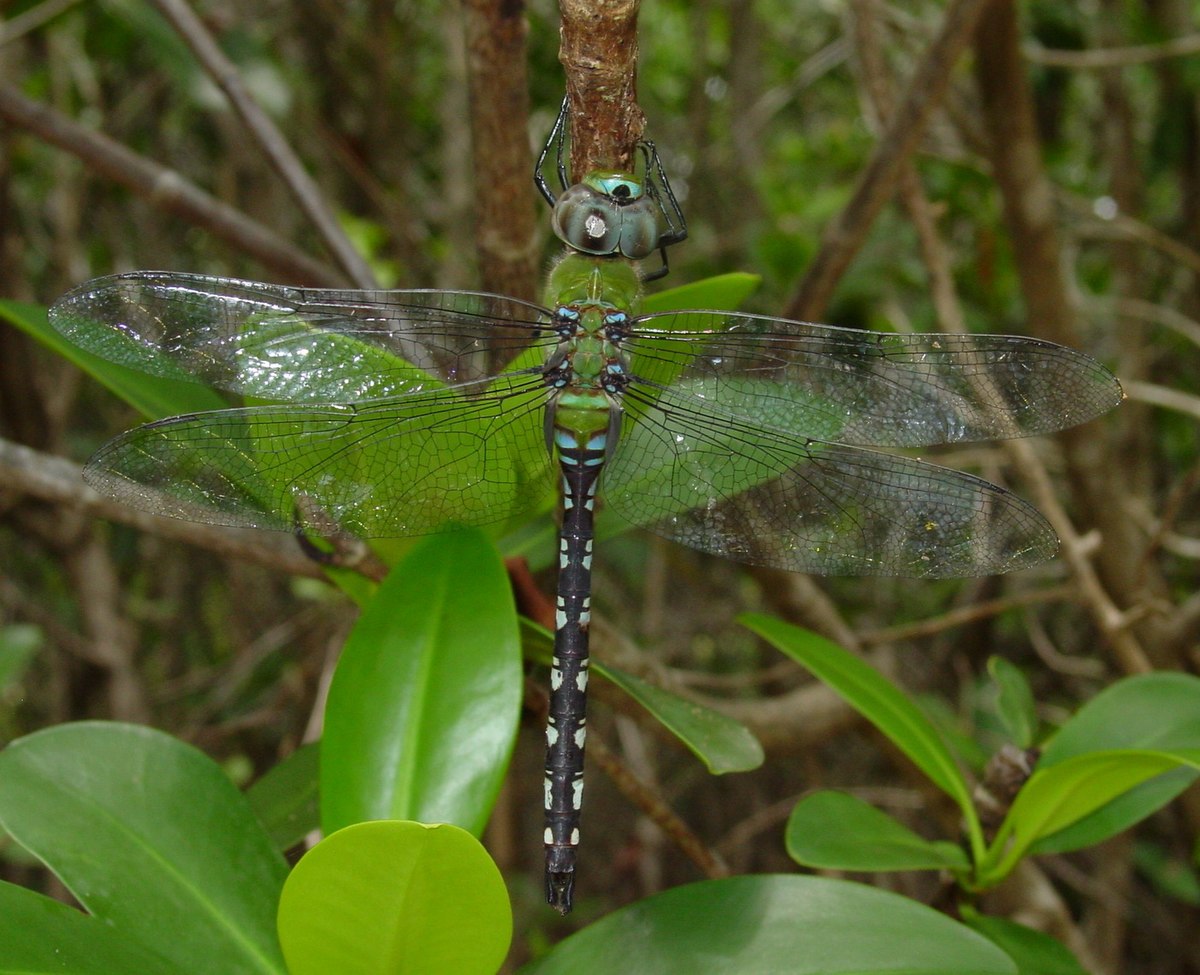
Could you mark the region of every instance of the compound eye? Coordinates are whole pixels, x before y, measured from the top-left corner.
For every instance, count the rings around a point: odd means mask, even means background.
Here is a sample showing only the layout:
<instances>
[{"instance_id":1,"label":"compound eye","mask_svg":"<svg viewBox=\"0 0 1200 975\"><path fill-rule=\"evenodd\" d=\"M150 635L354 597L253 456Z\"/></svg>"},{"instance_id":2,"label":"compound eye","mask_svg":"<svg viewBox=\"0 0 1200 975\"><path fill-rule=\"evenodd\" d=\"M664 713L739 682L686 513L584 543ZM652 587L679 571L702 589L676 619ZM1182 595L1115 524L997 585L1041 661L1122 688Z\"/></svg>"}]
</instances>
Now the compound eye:
<instances>
[{"instance_id":1,"label":"compound eye","mask_svg":"<svg viewBox=\"0 0 1200 975\"><path fill-rule=\"evenodd\" d=\"M622 221L620 232L619 252L630 260L640 260L650 255L658 246L660 234L657 211L653 202L647 197L624 207L621 212Z\"/></svg>"},{"instance_id":2,"label":"compound eye","mask_svg":"<svg viewBox=\"0 0 1200 975\"><path fill-rule=\"evenodd\" d=\"M618 252L622 238L622 216L617 203L585 184L577 184L562 193L554 208L552 224L555 233L567 245L580 252L600 256L608 256Z\"/></svg>"}]
</instances>

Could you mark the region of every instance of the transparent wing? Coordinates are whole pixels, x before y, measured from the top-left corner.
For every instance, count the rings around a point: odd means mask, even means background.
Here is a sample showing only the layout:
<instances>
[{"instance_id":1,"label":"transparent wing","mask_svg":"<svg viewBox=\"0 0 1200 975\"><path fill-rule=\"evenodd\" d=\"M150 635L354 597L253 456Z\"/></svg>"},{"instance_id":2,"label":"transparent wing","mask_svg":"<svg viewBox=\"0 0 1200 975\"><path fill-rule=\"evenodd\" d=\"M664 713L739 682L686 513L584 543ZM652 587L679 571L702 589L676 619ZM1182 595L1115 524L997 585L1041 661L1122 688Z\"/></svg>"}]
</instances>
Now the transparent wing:
<instances>
[{"instance_id":1,"label":"transparent wing","mask_svg":"<svg viewBox=\"0 0 1200 975\"><path fill-rule=\"evenodd\" d=\"M1123 394L1113 374L1086 354L1033 338L996 335L879 333L726 312L689 311L646 315L637 320L634 337L627 341L634 376L654 385L673 385L743 420L792 434L862 446L918 446L1039 434L1058 430L1092 419L1118 404Z\"/></svg>"},{"instance_id":2,"label":"transparent wing","mask_svg":"<svg viewBox=\"0 0 1200 975\"><path fill-rule=\"evenodd\" d=\"M356 405L265 406L186 415L141 426L111 441L92 458L84 472L89 484L125 503L166 516L213 524L290 531L297 527L324 534L337 526L366 538L427 534L450 522L465 526L498 523L549 498L553 489L543 431L545 388L540 376L505 377L464 397L462 389L437 390Z\"/></svg>"},{"instance_id":3,"label":"transparent wing","mask_svg":"<svg viewBox=\"0 0 1200 975\"><path fill-rule=\"evenodd\" d=\"M875 451L795 437L744 421L674 389L652 399L633 387L625 393L626 423L617 447L601 478L604 498L610 508L627 519L692 548L751 564L832 575L892 575L922 577L966 577L1013 571L1052 557L1058 546L1053 529L1033 507L1003 489L965 473Z\"/></svg>"},{"instance_id":4,"label":"transparent wing","mask_svg":"<svg viewBox=\"0 0 1200 975\"><path fill-rule=\"evenodd\" d=\"M177 273L140 272L95 279L61 297L50 309L51 323L73 343L108 360L155 375L198 381L233 392L286 402L350 402L398 395L486 378L514 351L540 339L551 345L556 337L545 328L549 313L535 305L491 294L455 291L349 291L295 288L231 279Z\"/></svg>"}]
</instances>

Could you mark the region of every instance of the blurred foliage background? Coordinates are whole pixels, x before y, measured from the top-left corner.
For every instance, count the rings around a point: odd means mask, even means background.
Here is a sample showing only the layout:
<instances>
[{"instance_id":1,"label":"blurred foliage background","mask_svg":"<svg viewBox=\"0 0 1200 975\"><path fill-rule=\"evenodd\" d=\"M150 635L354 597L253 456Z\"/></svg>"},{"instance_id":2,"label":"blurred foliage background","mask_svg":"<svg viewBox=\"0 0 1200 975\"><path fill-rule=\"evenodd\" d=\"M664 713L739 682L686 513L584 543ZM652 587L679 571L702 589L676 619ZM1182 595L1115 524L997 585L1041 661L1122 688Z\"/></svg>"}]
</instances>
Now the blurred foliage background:
<instances>
[{"instance_id":1,"label":"blurred foliage background","mask_svg":"<svg viewBox=\"0 0 1200 975\"><path fill-rule=\"evenodd\" d=\"M954 835L953 813L828 695L733 624L738 609L768 608L862 650L920 695L978 767L1001 743L991 714L985 660L1001 652L1028 674L1048 727L1116 678L1144 666L1195 671L1200 663L1200 467L1196 450L1200 412L1200 74L1200 5L1190 0L1033 0L1019 5L1023 50L1080 344L1126 380L1131 402L1085 431L1100 461L1068 475L1057 443L1035 445L1079 531L1104 521L1098 596L1061 560L1014 578L931 584L892 580L812 580L744 569L636 533L606 543L597 560L597 652L742 716L767 739L769 762L756 774L713 780L616 701L593 719L630 765L738 870L789 869L779 832L792 802L810 786L852 787L923 831ZM97 716L150 722L205 747L245 782L317 728L320 692L353 610L327 586L114 525L13 492L0 480L0 721L6 739L53 722ZM738 269L763 276L748 309L780 315L819 249L822 232L844 207L885 125L868 90L852 21L873 16L888 90L897 98L940 24L944 3L816 0L648 0L641 9L639 99L691 226L660 288ZM475 203L491 187L475 184L473 159L490 149L472 142L463 6L426 0L202 0L194 8L287 139L384 287L479 287ZM0 85L169 168L324 263L321 240L182 40L152 6L139 0L5 3ZM6 113L0 136L0 296L42 305L89 276L148 267L277 280L280 275L196 222L164 212L153 196L128 190ZM1194 849L1200 806L1194 791L1131 837L1044 864L1053 904L1106 972L1198 972L1194 935L1200 912ZM1006 227L969 57L964 60L915 157L966 324L976 331L1042 333L1027 314L1016 244ZM0 435L78 461L138 417L12 328L0 325ZM832 324L900 331L942 328L916 230L903 207L885 208L823 316ZM696 874L600 775L591 777L583 871L605 879L588 915ZM538 905L541 730L531 721L488 843L509 871L526 870L527 907ZM552 123L564 90L554 3L526 4L529 117L511 120L527 134L531 161ZM1006 453L984 444L940 457L1029 495ZM559 250L531 183L543 265ZM937 878L886 880L925 900L937 898ZM37 883L15 854L2 867L8 879ZM1108 489L1105 513L1088 502L1087 477ZM1142 655L1113 652L1115 633L1133 634Z\"/></svg>"}]
</instances>

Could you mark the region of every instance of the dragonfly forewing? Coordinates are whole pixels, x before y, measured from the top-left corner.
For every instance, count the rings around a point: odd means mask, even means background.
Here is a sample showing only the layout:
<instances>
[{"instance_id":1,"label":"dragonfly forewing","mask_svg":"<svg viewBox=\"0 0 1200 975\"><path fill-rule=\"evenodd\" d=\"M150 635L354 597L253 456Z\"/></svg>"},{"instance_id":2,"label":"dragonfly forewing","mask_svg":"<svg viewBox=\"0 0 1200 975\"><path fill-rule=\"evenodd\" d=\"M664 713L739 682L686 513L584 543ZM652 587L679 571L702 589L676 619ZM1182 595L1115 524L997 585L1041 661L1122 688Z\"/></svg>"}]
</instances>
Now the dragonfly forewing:
<instances>
[{"instance_id":1,"label":"dragonfly forewing","mask_svg":"<svg viewBox=\"0 0 1200 975\"><path fill-rule=\"evenodd\" d=\"M401 395L485 379L506 350L554 340L546 330L549 313L535 305L502 296L460 291L348 291L296 288L208 276L158 272L139 272L96 279L64 295L50 309L51 322L73 343L108 360L157 376L200 382L227 391L265 399L303 403L350 402Z\"/></svg>"}]
</instances>

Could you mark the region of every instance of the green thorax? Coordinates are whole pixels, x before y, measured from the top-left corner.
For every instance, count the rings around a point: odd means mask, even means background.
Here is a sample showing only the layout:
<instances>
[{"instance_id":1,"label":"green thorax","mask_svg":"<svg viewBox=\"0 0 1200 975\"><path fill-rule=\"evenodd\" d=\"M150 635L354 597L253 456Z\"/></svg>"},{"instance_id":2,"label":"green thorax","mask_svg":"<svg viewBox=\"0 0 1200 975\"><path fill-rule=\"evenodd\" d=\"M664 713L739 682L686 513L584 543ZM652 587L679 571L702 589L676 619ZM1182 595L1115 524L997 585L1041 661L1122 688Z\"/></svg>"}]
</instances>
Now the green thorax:
<instances>
[{"instance_id":1,"label":"green thorax","mask_svg":"<svg viewBox=\"0 0 1200 975\"><path fill-rule=\"evenodd\" d=\"M577 307L587 304L605 305L612 310L624 311L631 316L636 315L641 292L641 281L635 264L616 258L593 257L568 251L556 264L550 274L544 296L544 304L551 309L562 307Z\"/></svg>"},{"instance_id":2,"label":"green thorax","mask_svg":"<svg viewBox=\"0 0 1200 975\"><path fill-rule=\"evenodd\" d=\"M590 257L570 252L556 264L550 275L544 303L561 316L573 318L575 325L573 333L564 339L555 355L568 367L569 381L555 395L555 428L573 433L572 439L580 443L611 427L613 411L619 410L619 396L614 392L627 369L626 358L615 337L614 321L635 315L641 286L636 266L618 259Z\"/></svg>"}]
</instances>

